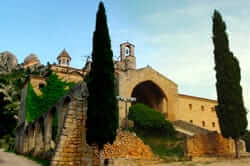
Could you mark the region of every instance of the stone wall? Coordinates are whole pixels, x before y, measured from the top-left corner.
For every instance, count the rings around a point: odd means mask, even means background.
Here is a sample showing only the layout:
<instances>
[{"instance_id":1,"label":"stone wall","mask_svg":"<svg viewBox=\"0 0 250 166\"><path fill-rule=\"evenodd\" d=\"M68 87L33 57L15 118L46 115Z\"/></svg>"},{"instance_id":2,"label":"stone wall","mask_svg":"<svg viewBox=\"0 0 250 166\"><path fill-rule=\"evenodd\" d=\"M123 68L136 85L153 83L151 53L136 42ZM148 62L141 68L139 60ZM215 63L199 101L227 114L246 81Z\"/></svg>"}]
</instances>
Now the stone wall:
<instances>
[{"instance_id":1,"label":"stone wall","mask_svg":"<svg viewBox=\"0 0 250 166\"><path fill-rule=\"evenodd\" d=\"M178 109L176 112L176 119L179 120L185 121L194 125L207 129L211 131L216 131L220 133L220 129L217 116L216 114L215 107L217 105L217 101L208 99L191 96L185 95L180 95L179 93L178 98Z\"/></svg>"},{"instance_id":2,"label":"stone wall","mask_svg":"<svg viewBox=\"0 0 250 166\"><path fill-rule=\"evenodd\" d=\"M16 152L22 154L29 154L34 156L38 156L42 158L50 158L52 154L50 152L54 150L56 140L52 140L52 126L53 120L52 122L53 117L51 117L51 111L50 111L35 121L31 123L24 122L18 126L16 130L15 149Z\"/></svg>"},{"instance_id":3,"label":"stone wall","mask_svg":"<svg viewBox=\"0 0 250 166\"><path fill-rule=\"evenodd\" d=\"M87 100L88 92L87 87L85 83L80 83L75 86L63 97L46 113L38 119L31 123L23 122L18 125L16 133L15 148L15 152L22 154L29 154L33 156L38 156L41 158L52 159L51 165L84 165L91 164L94 154L92 149L86 143L86 132L85 125L87 106ZM56 130L53 126L53 119L56 118L58 123ZM52 135L56 132L56 137Z\"/></svg>"},{"instance_id":4,"label":"stone wall","mask_svg":"<svg viewBox=\"0 0 250 166\"><path fill-rule=\"evenodd\" d=\"M216 132L212 132L207 134L196 135L192 137L187 138L186 143L186 155L188 156L195 157L214 156L233 156L235 152L235 145L233 140L224 138L221 134L219 134ZM240 141L240 152L246 152L246 150L244 145L244 141Z\"/></svg>"},{"instance_id":5,"label":"stone wall","mask_svg":"<svg viewBox=\"0 0 250 166\"><path fill-rule=\"evenodd\" d=\"M92 160L82 160L82 158L87 158L91 159L92 157L90 152L89 154L88 144L87 146L86 139L86 131L85 124L87 107L87 103L85 100L84 102L73 99L70 103L69 105L69 109L66 115L64 123L59 139L56 149L54 157L53 156L51 164L52 166L69 165L75 165L73 166L82 165L87 165Z\"/></svg>"}]
</instances>

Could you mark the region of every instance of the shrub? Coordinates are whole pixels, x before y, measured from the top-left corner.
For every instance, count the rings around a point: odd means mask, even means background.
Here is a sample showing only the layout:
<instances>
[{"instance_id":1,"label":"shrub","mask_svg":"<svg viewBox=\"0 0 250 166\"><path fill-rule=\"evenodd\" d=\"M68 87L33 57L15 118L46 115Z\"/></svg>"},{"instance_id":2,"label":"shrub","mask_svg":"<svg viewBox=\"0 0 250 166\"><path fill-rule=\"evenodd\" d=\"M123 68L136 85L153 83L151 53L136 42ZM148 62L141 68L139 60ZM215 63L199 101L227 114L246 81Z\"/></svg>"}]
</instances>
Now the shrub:
<instances>
[{"instance_id":1,"label":"shrub","mask_svg":"<svg viewBox=\"0 0 250 166\"><path fill-rule=\"evenodd\" d=\"M165 136L175 136L175 130L172 124L167 120L164 117L161 113L143 104L138 103L130 107L130 111L128 117L129 119L134 121L135 127L135 128L140 129L146 130L152 134L160 135Z\"/></svg>"}]
</instances>

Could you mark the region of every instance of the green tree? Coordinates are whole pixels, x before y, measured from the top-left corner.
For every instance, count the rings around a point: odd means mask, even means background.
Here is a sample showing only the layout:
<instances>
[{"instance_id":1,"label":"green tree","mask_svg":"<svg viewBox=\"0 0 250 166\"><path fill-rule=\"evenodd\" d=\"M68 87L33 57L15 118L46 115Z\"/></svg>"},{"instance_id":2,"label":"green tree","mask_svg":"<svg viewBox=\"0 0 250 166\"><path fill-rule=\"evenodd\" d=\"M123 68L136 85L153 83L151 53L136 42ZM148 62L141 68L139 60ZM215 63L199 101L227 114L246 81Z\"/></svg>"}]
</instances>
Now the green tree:
<instances>
[{"instance_id":1,"label":"green tree","mask_svg":"<svg viewBox=\"0 0 250 166\"><path fill-rule=\"evenodd\" d=\"M10 148L14 144L15 130L17 123L17 115L20 108L20 99L21 89L24 81L26 77L26 74L21 70L11 70L13 71L4 74L0 74L0 147L5 148L9 147Z\"/></svg>"},{"instance_id":2,"label":"green tree","mask_svg":"<svg viewBox=\"0 0 250 166\"><path fill-rule=\"evenodd\" d=\"M245 142L246 144L246 148L247 152L250 152L250 131L248 130L247 130L242 138Z\"/></svg>"},{"instance_id":3,"label":"green tree","mask_svg":"<svg viewBox=\"0 0 250 166\"><path fill-rule=\"evenodd\" d=\"M112 143L115 139L116 135L116 131L118 127L118 107L115 92L114 73L113 58L112 60L113 54L111 48L111 42L110 40L105 11L104 4L101 2L98 9L96 23L96 28L94 33L93 42L92 59L91 70L89 74L87 79L87 83L89 91L88 104L87 119L86 123L87 131L87 140L88 144L97 144L100 151L103 149L104 144L108 143Z\"/></svg>"},{"instance_id":4,"label":"green tree","mask_svg":"<svg viewBox=\"0 0 250 166\"><path fill-rule=\"evenodd\" d=\"M213 37L214 51L215 63L216 77L217 81L216 83L218 103L216 107L216 111L219 121L221 131L223 136L227 138L233 138L235 143L236 149L236 158L240 157L239 156L238 145L238 141L241 136L243 136L247 126L246 110L244 106L242 94L242 89L240 83L241 77L239 63L238 61L229 48L229 43L226 31L226 25L221 16L219 12L215 10L213 17Z\"/></svg>"}]
</instances>

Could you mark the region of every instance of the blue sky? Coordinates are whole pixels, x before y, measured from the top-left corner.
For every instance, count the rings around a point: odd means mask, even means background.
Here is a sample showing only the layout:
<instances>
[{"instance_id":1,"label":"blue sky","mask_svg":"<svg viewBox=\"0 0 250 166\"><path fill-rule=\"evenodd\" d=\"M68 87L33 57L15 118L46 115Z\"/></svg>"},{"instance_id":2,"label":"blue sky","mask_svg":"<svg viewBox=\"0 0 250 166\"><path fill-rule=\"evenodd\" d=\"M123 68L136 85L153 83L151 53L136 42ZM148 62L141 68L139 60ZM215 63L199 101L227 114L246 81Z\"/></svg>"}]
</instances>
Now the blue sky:
<instances>
[{"instance_id":1,"label":"blue sky","mask_svg":"<svg viewBox=\"0 0 250 166\"><path fill-rule=\"evenodd\" d=\"M124 1L118 0L104 0L106 9L114 56L119 56L119 44L125 41L129 41L136 45L135 51L137 59L137 66L141 67L149 65L164 75L178 84L180 93L203 97L216 99L215 78L213 54L212 33L212 15L214 9L218 9L221 13L227 25L227 30L230 42L230 47L235 56L239 59L242 72L242 81L243 93L246 106L250 109L250 66L249 64L250 60L250 1L246 0L177 0L128 0ZM51 63L56 62L56 58L64 47L69 52L72 58L72 66L80 68L83 66L86 55L90 55L92 47L92 36L95 26L95 17L99 0L84 1L82 0L21 0L0 1L0 18L1 22L0 35L0 52L7 50L13 52L18 58L20 64L28 54L33 53L38 55L42 63L50 62Z\"/></svg>"}]
</instances>

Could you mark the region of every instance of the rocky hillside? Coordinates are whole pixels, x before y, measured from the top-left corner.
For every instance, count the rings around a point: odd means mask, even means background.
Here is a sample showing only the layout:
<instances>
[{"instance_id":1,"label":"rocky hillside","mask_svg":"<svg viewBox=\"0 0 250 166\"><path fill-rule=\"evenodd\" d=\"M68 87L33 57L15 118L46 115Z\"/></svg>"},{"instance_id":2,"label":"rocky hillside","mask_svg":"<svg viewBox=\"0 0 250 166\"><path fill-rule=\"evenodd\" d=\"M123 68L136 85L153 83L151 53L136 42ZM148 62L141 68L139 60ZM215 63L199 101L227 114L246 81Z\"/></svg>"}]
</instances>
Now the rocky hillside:
<instances>
[{"instance_id":1,"label":"rocky hillside","mask_svg":"<svg viewBox=\"0 0 250 166\"><path fill-rule=\"evenodd\" d=\"M10 52L6 51L1 53L0 54L0 73L4 73L12 71L14 68L15 70L18 65L18 62L16 56Z\"/></svg>"}]
</instances>

